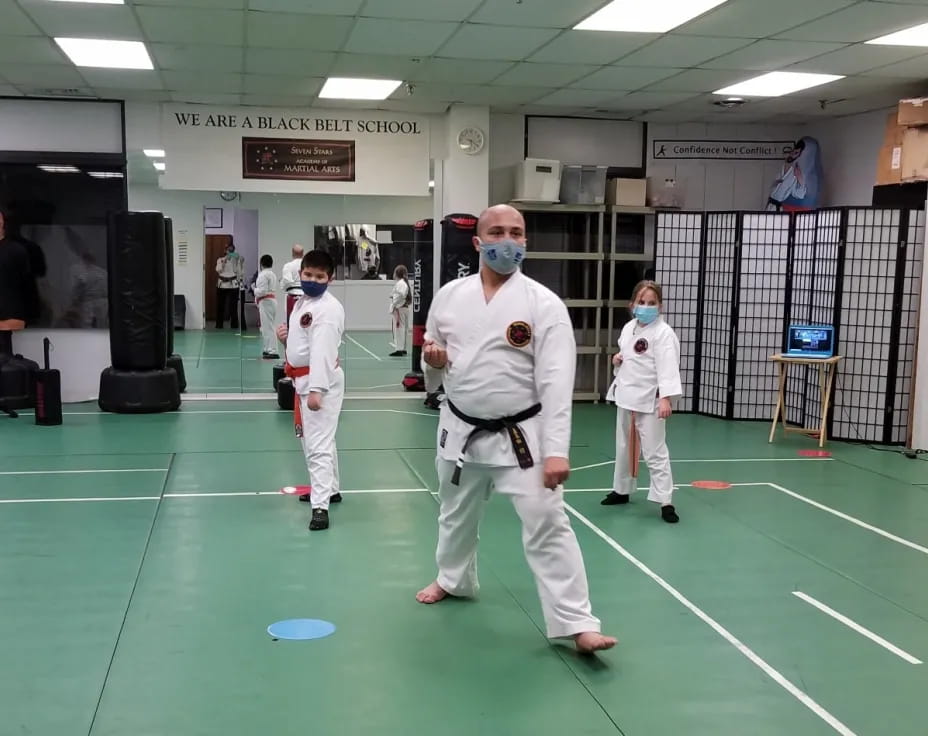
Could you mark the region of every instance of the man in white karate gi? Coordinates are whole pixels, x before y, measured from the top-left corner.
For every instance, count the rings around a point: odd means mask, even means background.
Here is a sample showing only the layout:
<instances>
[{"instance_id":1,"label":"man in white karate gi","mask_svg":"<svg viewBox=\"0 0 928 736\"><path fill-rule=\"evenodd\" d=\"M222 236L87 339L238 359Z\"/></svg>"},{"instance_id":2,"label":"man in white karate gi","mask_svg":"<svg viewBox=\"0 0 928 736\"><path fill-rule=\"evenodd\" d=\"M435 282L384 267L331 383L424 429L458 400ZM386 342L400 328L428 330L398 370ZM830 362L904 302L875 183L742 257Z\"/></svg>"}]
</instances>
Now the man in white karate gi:
<instances>
[{"instance_id":1,"label":"man in white karate gi","mask_svg":"<svg viewBox=\"0 0 928 736\"><path fill-rule=\"evenodd\" d=\"M447 283L436 296L428 315L422 362L427 391L434 392L443 383L448 399L441 407L436 464L440 483L439 541L437 550L438 578L416 595L419 603L434 604L448 596L473 597L479 590L476 561L479 525L491 488L510 497L522 522L524 553L535 577L549 638L572 638L578 650L585 653L612 648L617 640L600 634L600 621L592 615L582 554L564 508L562 483L569 477L569 453L576 350L573 328L565 305L557 295L520 272L526 241L524 217L511 206L497 205L481 214L474 243L481 254L480 273Z\"/></svg>"}]
</instances>

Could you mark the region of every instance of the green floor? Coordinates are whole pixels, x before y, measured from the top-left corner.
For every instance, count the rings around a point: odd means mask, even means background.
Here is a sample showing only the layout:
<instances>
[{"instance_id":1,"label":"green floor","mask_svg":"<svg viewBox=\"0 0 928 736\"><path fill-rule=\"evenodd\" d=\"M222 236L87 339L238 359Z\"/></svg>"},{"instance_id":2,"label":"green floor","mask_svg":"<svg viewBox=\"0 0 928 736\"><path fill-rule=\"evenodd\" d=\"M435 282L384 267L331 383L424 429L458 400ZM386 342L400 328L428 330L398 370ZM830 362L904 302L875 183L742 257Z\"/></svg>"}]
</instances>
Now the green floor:
<instances>
[{"instance_id":1,"label":"green floor","mask_svg":"<svg viewBox=\"0 0 928 736\"><path fill-rule=\"evenodd\" d=\"M345 502L333 509L331 530L309 534L306 506L276 491L307 479L289 417L270 398L244 401L231 398L185 402L180 413L146 416L100 415L93 404L67 406L64 427L37 428L29 415L0 423L0 734L40 736L230 736L327 734L542 736L617 734L629 736L864 734L924 736L928 731L926 666L901 657L928 658L928 465L885 452L833 442L831 459L801 460L796 451L812 446L800 437L767 444L765 425L676 415L669 424L681 525L667 526L643 496L625 508L599 506L602 490L611 484L613 413L607 406L576 406L572 475L567 500L586 560L595 611L621 644L596 660L544 640L534 584L521 555L518 522L507 502L494 498L481 534L481 600L420 606L413 593L433 576L436 511L434 470L435 414L413 400L346 400L338 437ZM312 642L273 642L265 630L273 621L302 617L335 622L335 635ZM200 357L233 353L232 335L186 333ZM822 603L898 649L893 652L796 596L795 591ZM231 374L216 376L214 361L200 361L196 380L233 390ZM270 365L257 362L246 378L258 390L270 381ZM687 487L700 479L734 483L724 492ZM249 355L251 341L238 340L239 355Z\"/></svg>"},{"instance_id":2,"label":"green floor","mask_svg":"<svg viewBox=\"0 0 928 736\"><path fill-rule=\"evenodd\" d=\"M262 343L256 330L252 329L243 335L230 329L202 331L183 331L175 333L175 352L183 356L189 393L212 393L269 392L273 390L270 366L281 361L261 359ZM361 392L402 391L402 379L411 369L411 357L389 357L393 351L391 332L385 331L353 331L346 334L340 356L344 370L347 390Z\"/></svg>"}]
</instances>

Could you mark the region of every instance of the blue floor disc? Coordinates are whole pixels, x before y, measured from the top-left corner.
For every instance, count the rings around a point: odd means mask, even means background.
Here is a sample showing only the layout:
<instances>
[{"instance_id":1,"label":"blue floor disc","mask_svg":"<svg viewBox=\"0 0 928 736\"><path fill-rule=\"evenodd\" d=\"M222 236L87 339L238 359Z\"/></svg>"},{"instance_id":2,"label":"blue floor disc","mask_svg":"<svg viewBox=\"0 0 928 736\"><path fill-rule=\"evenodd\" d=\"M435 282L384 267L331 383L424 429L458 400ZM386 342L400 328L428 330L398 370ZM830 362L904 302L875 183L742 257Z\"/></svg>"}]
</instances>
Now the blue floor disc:
<instances>
[{"instance_id":1,"label":"blue floor disc","mask_svg":"<svg viewBox=\"0 0 928 736\"><path fill-rule=\"evenodd\" d=\"M336 628L334 624L323 620L307 619L291 619L277 622L270 625L267 630L269 635L275 639L290 640L307 640L323 638L328 636L335 632Z\"/></svg>"}]
</instances>

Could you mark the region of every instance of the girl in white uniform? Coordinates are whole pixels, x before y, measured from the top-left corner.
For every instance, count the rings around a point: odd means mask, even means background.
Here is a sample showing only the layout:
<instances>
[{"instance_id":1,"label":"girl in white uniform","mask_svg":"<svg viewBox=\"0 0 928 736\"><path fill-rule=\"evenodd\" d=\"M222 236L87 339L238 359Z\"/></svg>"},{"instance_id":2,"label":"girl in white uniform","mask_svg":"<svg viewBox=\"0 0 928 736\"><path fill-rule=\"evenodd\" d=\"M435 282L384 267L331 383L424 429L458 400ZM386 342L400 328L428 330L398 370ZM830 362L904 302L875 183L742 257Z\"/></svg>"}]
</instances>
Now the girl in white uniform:
<instances>
[{"instance_id":1,"label":"girl in white uniform","mask_svg":"<svg viewBox=\"0 0 928 736\"><path fill-rule=\"evenodd\" d=\"M629 442L633 425L640 439L641 451L650 473L649 501L660 503L663 521L675 524L680 520L672 503L673 485L669 454L665 437L665 421L672 413L671 399L679 397L682 393L679 368L680 358L679 341L674 331L661 317L662 289L652 281L642 281L636 287L630 305L635 318L625 325L618 340L619 352L613 357L616 376L605 398L617 405L616 458L613 489L601 503L605 505L626 504L636 489L636 480L632 475Z\"/></svg>"},{"instance_id":2,"label":"girl in white uniform","mask_svg":"<svg viewBox=\"0 0 928 736\"><path fill-rule=\"evenodd\" d=\"M390 307L393 336L393 345L395 350L389 357L398 357L407 355L406 341L409 329L409 306L412 300L412 294L408 279L408 272L406 266L398 265L394 272L395 285L391 294L391 303Z\"/></svg>"}]
</instances>

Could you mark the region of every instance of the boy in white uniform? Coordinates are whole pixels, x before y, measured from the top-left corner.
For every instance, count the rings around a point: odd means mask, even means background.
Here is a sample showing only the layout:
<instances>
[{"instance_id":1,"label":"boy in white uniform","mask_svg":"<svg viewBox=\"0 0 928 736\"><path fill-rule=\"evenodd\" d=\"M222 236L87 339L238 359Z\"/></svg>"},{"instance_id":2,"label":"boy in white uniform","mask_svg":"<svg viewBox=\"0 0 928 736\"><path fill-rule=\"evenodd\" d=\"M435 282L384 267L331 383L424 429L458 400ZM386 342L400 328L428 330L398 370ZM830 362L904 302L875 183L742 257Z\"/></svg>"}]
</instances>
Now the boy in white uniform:
<instances>
[{"instance_id":1,"label":"boy in white uniform","mask_svg":"<svg viewBox=\"0 0 928 736\"><path fill-rule=\"evenodd\" d=\"M419 603L434 604L447 596L470 597L478 592L476 561L478 528L491 488L510 497L522 521L524 553L535 577L549 638L573 638L578 650L585 653L611 648L617 641L600 633L600 621L592 615L582 554L564 508L561 484L567 479L576 350L573 328L564 304L554 293L517 270L525 254L525 223L519 211L501 204L482 213L474 245L482 253L480 273L448 283L437 294L429 312L422 358L427 391L434 392L442 382L449 398L441 407L436 465L440 482L439 538L437 552L438 578L416 595Z\"/></svg>"},{"instance_id":2,"label":"boy in white uniform","mask_svg":"<svg viewBox=\"0 0 928 736\"><path fill-rule=\"evenodd\" d=\"M263 350L262 357L266 359L279 359L276 333L277 305L276 299L277 277L272 270L273 260L270 255L263 255L260 260L261 269L254 284L254 295L259 314L260 326L263 343Z\"/></svg>"},{"instance_id":3,"label":"boy in white uniform","mask_svg":"<svg viewBox=\"0 0 928 736\"><path fill-rule=\"evenodd\" d=\"M286 304L286 321L288 322L295 302L302 296L301 281L300 276L302 259L304 254L304 250L301 244L295 244L291 250L292 260L284 264L282 269L280 285L285 294Z\"/></svg>"},{"instance_id":4,"label":"boy in white uniform","mask_svg":"<svg viewBox=\"0 0 928 736\"><path fill-rule=\"evenodd\" d=\"M679 517L672 503L673 485L669 454L665 437L665 421L672 413L671 400L683 394L679 370L680 356L679 341L674 331L661 317L662 291L654 281L643 281L636 286L631 303L634 318L624 326L618 341L619 351L613 358L616 376L605 398L617 405L616 458L613 489L601 503L605 505L627 504L637 485L631 471L631 464L639 459L630 460L629 441L633 426L640 439L641 452L649 468L650 480L648 500L660 504L663 521L677 524Z\"/></svg>"},{"instance_id":5,"label":"boy in white uniform","mask_svg":"<svg viewBox=\"0 0 928 736\"><path fill-rule=\"evenodd\" d=\"M340 302L326 290L334 275L334 264L327 252L315 250L306 254L302 260L300 278L304 295L295 303L288 326L279 325L278 336L286 345L285 373L293 380L295 392L294 419L296 435L300 437L311 481L311 492L308 499L312 504L311 531L329 528L328 504L340 501L338 467L335 437L344 394L344 377L338 353L344 330L344 310Z\"/></svg>"}]
</instances>

